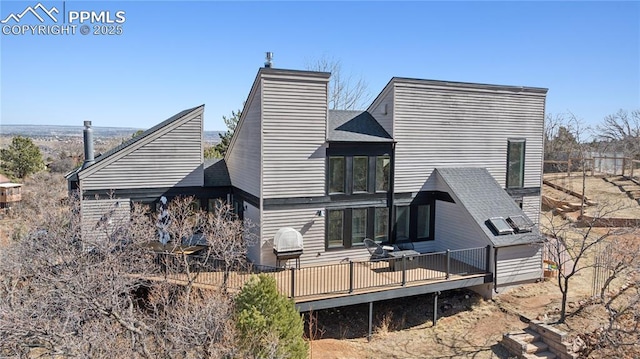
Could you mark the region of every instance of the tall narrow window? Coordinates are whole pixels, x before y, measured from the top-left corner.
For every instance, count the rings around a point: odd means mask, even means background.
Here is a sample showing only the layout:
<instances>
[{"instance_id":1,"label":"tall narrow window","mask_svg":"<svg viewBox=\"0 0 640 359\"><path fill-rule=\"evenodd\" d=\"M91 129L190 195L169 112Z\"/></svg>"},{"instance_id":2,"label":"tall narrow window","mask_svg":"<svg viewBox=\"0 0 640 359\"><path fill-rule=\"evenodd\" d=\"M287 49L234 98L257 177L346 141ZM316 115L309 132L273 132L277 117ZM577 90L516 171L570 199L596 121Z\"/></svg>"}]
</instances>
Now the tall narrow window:
<instances>
[{"instance_id":1,"label":"tall narrow window","mask_svg":"<svg viewBox=\"0 0 640 359\"><path fill-rule=\"evenodd\" d=\"M410 223L409 206L400 206L396 208L396 240L405 240L410 238Z\"/></svg>"},{"instance_id":2,"label":"tall narrow window","mask_svg":"<svg viewBox=\"0 0 640 359\"><path fill-rule=\"evenodd\" d=\"M389 185L390 163L390 157L386 155L384 156L377 156L376 161L376 192L385 192L389 191Z\"/></svg>"},{"instance_id":3,"label":"tall narrow window","mask_svg":"<svg viewBox=\"0 0 640 359\"><path fill-rule=\"evenodd\" d=\"M329 193L345 193L345 158L342 156L329 157Z\"/></svg>"},{"instance_id":4,"label":"tall narrow window","mask_svg":"<svg viewBox=\"0 0 640 359\"><path fill-rule=\"evenodd\" d=\"M524 185L524 175L525 153L525 139L519 140L508 140L507 161L507 179L506 188L522 188Z\"/></svg>"},{"instance_id":5,"label":"tall narrow window","mask_svg":"<svg viewBox=\"0 0 640 359\"><path fill-rule=\"evenodd\" d=\"M363 241L366 237L367 221L367 208L361 209L352 209L352 234L351 238L352 242L352 246L363 245Z\"/></svg>"},{"instance_id":6,"label":"tall narrow window","mask_svg":"<svg viewBox=\"0 0 640 359\"><path fill-rule=\"evenodd\" d=\"M378 207L380 208L375 208L374 238L375 242L387 242L388 238L388 228L389 212L388 208Z\"/></svg>"},{"instance_id":7,"label":"tall narrow window","mask_svg":"<svg viewBox=\"0 0 640 359\"><path fill-rule=\"evenodd\" d=\"M368 165L368 156L353 156L353 192L367 192Z\"/></svg>"},{"instance_id":8,"label":"tall narrow window","mask_svg":"<svg viewBox=\"0 0 640 359\"><path fill-rule=\"evenodd\" d=\"M343 247L344 225L344 210L329 210L327 218L328 223L327 226L327 247L330 248Z\"/></svg>"},{"instance_id":9,"label":"tall narrow window","mask_svg":"<svg viewBox=\"0 0 640 359\"><path fill-rule=\"evenodd\" d=\"M430 231L431 220L430 205L419 205L417 208L417 236L418 240L430 238L431 229Z\"/></svg>"}]
</instances>

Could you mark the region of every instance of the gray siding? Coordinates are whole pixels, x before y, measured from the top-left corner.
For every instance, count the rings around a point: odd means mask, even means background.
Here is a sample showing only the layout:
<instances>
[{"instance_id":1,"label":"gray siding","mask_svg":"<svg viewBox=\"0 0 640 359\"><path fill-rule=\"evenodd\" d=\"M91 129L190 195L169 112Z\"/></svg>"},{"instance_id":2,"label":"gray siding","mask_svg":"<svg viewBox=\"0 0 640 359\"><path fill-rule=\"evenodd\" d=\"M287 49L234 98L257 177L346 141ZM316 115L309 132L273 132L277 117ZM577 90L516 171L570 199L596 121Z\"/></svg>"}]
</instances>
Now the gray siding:
<instances>
[{"instance_id":1,"label":"gray siding","mask_svg":"<svg viewBox=\"0 0 640 359\"><path fill-rule=\"evenodd\" d=\"M245 238L250 244L247 255L248 259L253 263L258 265L262 264L261 253L260 249L262 245L260 234L262 229L261 230L260 210L248 203L244 201L244 220L249 223L249 233Z\"/></svg>"},{"instance_id":2,"label":"gray siding","mask_svg":"<svg viewBox=\"0 0 640 359\"><path fill-rule=\"evenodd\" d=\"M231 181L234 186L260 198L261 144L261 89L259 83L246 106L242 117L226 156L226 161Z\"/></svg>"},{"instance_id":3,"label":"gray siding","mask_svg":"<svg viewBox=\"0 0 640 359\"><path fill-rule=\"evenodd\" d=\"M202 111L193 115L172 123L149 136L123 149L119 152L79 173L82 190L107 189L179 187L194 186L202 186L204 182L203 168L202 129Z\"/></svg>"},{"instance_id":4,"label":"gray siding","mask_svg":"<svg viewBox=\"0 0 640 359\"><path fill-rule=\"evenodd\" d=\"M264 198L278 198L320 196L325 194L325 148L327 117L327 78L300 75L296 76L288 75L264 74L262 94L263 140L263 164L262 193Z\"/></svg>"},{"instance_id":5,"label":"gray siding","mask_svg":"<svg viewBox=\"0 0 640 359\"><path fill-rule=\"evenodd\" d=\"M468 248L483 247L491 243L486 235L464 208L458 204L440 201L436 201L435 239L433 251L442 251L448 249L463 249Z\"/></svg>"},{"instance_id":6,"label":"gray siding","mask_svg":"<svg viewBox=\"0 0 640 359\"><path fill-rule=\"evenodd\" d=\"M113 230L119 226L127 226L130 218L130 199L119 199L90 200L86 199L81 201L82 231L82 238L85 243L100 240L106 239Z\"/></svg>"},{"instance_id":7,"label":"gray siding","mask_svg":"<svg viewBox=\"0 0 640 359\"><path fill-rule=\"evenodd\" d=\"M538 224L540 223L540 219L541 201L540 196L530 196L526 197L523 197L522 204L523 202L523 210L525 213L533 223Z\"/></svg>"},{"instance_id":8,"label":"gray siding","mask_svg":"<svg viewBox=\"0 0 640 359\"><path fill-rule=\"evenodd\" d=\"M394 99L394 88L393 84L389 84L383 91L369 108L368 111L388 133L393 137L394 135L393 129Z\"/></svg>"},{"instance_id":9,"label":"gray siding","mask_svg":"<svg viewBox=\"0 0 640 359\"><path fill-rule=\"evenodd\" d=\"M541 94L523 93L496 90L451 88L415 82L395 82L394 112L395 116L394 137L396 141L395 192L415 192L421 189L435 167L485 167L501 185L505 187L507 144L507 138L526 138L525 163L525 187L540 187L541 181L542 145L545 95Z\"/></svg>"},{"instance_id":10,"label":"gray siding","mask_svg":"<svg viewBox=\"0 0 640 359\"><path fill-rule=\"evenodd\" d=\"M268 243L263 246L262 256L266 264L271 265L275 265L275 256L272 251L273 239L275 234L280 228L289 227L296 229L303 235L304 250L301 259L301 266L310 266L322 264L337 263L343 261L346 257L350 260L366 260L370 257L368 251L364 248L344 250L325 251L325 217L318 217L315 213L319 210L324 210L324 208L307 208L303 209L277 210L271 210L263 211L264 226L262 231L263 243Z\"/></svg>"},{"instance_id":11,"label":"gray siding","mask_svg":"<svg viewBox=\"0 0 640 359\"><path fill-rule=\"evenodd\" d=\"M531 281L542 277L542 249L540 245L521 245L519 246L507 247L498 249L498 256L496 273L498 286L525 281Z\"/></svg>"}]
</instances>

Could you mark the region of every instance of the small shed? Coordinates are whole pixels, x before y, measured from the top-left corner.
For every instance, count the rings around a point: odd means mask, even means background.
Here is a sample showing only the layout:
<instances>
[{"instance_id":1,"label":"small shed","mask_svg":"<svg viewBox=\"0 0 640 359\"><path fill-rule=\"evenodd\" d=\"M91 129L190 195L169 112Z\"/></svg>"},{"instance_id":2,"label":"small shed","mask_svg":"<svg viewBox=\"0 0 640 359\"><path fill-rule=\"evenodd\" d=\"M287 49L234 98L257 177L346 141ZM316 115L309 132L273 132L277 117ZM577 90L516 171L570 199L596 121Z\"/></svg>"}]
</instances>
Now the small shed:
<instances>
[{"instance_id":1,"label":"small shed","mask_svg":"<svg viewBox=\"0 0 640 359\"><path fill-rule=\"evenodd\" d=\"M0 174L0 209L11 208L15 204L21 201L21 189L23 185L17 183L13 183L6 177Z\"/></svg>"}]
</instances>

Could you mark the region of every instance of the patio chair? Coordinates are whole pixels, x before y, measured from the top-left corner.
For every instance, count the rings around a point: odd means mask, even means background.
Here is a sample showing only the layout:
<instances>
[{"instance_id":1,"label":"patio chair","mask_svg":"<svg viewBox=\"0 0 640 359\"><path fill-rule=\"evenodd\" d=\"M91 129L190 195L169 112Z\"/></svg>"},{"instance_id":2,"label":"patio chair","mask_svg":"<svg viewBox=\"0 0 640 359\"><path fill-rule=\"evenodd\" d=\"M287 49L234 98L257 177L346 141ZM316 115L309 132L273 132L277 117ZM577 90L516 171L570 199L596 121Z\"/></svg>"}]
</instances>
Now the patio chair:
<instances>
[{"instance_id":1,"label":"patio chair","mask_svg":"<svg viewBox=\"0 0 640 359\"><path fill-rule=\"evenodd\" d=\"M393 251L395 247L389 246L383 246L368 238L364 238L363 242L365 246L371 255L371 259L382 259L389 258L389 251Z\"/></svg>"}]
</instances>

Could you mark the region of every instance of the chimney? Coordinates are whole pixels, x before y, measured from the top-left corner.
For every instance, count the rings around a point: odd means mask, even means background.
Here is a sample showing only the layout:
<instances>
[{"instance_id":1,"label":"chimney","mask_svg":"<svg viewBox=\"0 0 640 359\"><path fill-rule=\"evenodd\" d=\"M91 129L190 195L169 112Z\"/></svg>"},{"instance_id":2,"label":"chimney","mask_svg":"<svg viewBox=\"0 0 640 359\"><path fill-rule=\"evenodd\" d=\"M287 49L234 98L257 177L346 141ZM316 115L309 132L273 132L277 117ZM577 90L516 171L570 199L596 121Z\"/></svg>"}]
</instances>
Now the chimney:
<instances>
[{"instance_id":1,"label":"chimney","mask_svg":"<svg viewBox=\"0 0 640 359\"><path fill-rule=\"evenodd\" d=\"M272 67L272 63L273 53L271 52L266 52L266 62L265 60L264 67L266 68L270 68Z\"/></svg>"},{"instance_id":2,"label":"chimney","mask_svg":"<svg viewBox=\"0 0 640 359\"><path fill-rule=\"evenodd\" d=\"M84 121L84 125L85 127L83 132L84 138L84 155L85 159L81 169L83 169L89 166L94 163L94 152L93 135L93 131L91 127L91 121Z\"/></svg>"}]
</instances>

